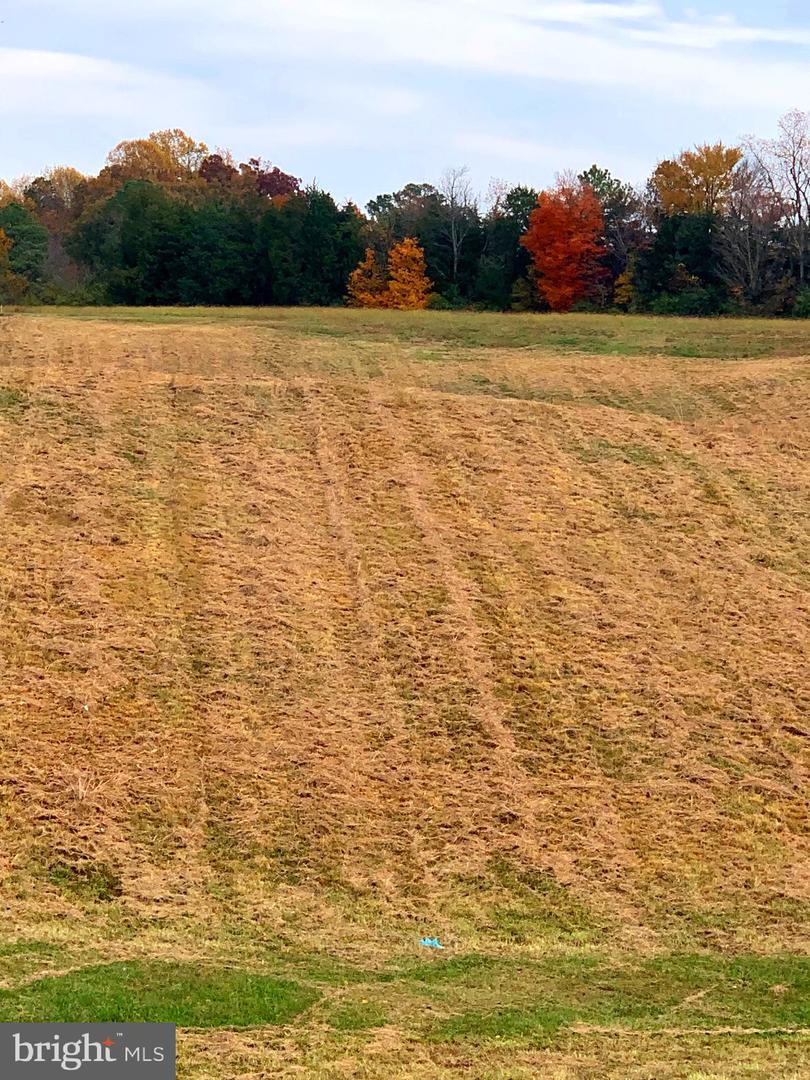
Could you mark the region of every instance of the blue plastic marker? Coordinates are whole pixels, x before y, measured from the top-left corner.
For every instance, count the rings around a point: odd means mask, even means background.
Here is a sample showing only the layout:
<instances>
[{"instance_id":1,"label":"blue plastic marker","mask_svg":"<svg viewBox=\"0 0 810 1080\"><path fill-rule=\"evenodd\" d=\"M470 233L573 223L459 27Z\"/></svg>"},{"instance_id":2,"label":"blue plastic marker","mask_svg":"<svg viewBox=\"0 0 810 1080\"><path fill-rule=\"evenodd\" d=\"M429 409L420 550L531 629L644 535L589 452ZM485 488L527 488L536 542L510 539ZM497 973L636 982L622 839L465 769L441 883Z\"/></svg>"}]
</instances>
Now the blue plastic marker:
<instances>
[{"instance_id":1,"label":"blue plastic marker","mask_svg":"<svg viewBox=\"0 0 810 1080\"><path fill-rule=\"evenodd\" d=\"M421 939L420 943L423 947L435 949L444 949L444 946L439 941L437 937L431 938L426 937Z\"/></svg>"}]
</instances>

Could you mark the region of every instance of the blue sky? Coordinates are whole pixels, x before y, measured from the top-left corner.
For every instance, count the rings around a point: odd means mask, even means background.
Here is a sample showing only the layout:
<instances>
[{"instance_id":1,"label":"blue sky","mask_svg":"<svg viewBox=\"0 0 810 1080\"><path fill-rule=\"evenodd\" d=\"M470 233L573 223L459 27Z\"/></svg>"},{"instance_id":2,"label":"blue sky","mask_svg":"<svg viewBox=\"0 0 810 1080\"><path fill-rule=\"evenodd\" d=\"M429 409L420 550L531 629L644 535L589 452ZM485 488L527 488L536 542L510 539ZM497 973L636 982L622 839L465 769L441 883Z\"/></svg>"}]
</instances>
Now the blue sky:
<instances>
[{"instance_id":1,"label":"blue sky","mask_svg":"<svg viewBox=\"0 0 810 1080\"><path fill-rule=\"evenodd\" d=\"M630 182L643 182L658 160L697 142L771 133L780 114L794 107L810 110L810 3L805 0L621 0L224 0L0 0L0 176L34 175L53 164L72 164L91 173L101 168L107 151L121 139L176 125L213 147L230 147L239 160L259 154L295 174L360 203L413 180L436 180L448 166L470 165L475 185L483 192L492 178L543 186L559 171L599 163Z\"/></svg>"}]
</instances>

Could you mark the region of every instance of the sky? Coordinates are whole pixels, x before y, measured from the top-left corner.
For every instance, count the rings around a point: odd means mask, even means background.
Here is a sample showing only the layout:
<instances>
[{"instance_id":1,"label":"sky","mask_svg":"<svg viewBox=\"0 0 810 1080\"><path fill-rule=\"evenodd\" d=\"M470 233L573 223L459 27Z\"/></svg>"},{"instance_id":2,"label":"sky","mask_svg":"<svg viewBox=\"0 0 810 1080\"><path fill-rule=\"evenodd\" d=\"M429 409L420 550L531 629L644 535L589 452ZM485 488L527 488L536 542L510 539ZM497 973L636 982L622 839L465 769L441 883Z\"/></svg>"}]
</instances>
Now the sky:
<instances>
[{"instance_id":1,"label":"sky","mask_svg":"<svg viewBox=\"0 0 810 1080\"><path fill-rule=\"evenodd\" d=\"M177 126L213 148L230 148L238 161L257 155L358 204L412 181L435 182L446 168L469 165L474 185L484 193L492 179L543 187L560 171L599 164L630 183L643 183L658 161L696 143L772 134L779 116L791 108L810 109L810 4L805 0L510 0L101 0L0 0L0 177L36 175L51 165L70 164L95 174L116 142Z\"/></svg>"}]
</instances>

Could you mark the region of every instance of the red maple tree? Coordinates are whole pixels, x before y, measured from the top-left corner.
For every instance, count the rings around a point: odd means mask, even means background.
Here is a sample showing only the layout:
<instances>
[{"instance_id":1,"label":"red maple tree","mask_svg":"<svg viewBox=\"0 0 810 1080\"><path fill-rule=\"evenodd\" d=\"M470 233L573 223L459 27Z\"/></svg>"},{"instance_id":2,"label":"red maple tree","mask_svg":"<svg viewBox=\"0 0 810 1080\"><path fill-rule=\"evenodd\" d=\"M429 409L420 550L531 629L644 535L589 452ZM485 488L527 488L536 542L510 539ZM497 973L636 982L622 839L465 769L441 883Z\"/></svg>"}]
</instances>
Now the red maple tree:
<instances>
[{"instance_id":1,"label":"red maple tree","mask_svg":"<svg viewBox=\"0 0 810 1080\"><path fill-rule=\"evenodd\" d=\"M561 183L554 189L540 193L537 206L530 215L528 229L520 241L532 255L537 273L539 291L553 311L568 311L585 295L600 273L599 259L604 252L603 241L604 223L601 205L589 185Z\"/></svg>"}]
</instances>

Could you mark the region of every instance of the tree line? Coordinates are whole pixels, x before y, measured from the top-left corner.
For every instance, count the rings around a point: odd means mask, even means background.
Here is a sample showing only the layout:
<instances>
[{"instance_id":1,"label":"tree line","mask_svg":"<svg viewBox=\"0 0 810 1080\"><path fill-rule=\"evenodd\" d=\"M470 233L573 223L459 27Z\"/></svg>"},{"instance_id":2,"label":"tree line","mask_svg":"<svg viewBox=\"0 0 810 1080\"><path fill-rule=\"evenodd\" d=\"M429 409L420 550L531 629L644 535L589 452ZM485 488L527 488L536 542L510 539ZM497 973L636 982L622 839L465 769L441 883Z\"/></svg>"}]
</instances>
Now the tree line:
<instances>
[{"instance_id":1,"label":"tree line","mask_svg":"<svg viewBox=\"0 0 810 1080\"><path fill-rule=\"evenodd\" d=\"M545 191L493 182L484 200L474 192L467 169L450 169L437 184L415 183L372 199L363 210L353 204L338 205L329 193L258 157L238 164L227 151L214 151L177 129L116 145L96 177L65 166L0 185L0 303L179 305L336 305L412 308L469 308L528 311L619 310L683 315L748 314L810 316L810 115L795 110L782 118L774 138L749 138L738 146L700 145L659 163L644 188L636 188L595 165L581 174L564 173Z\"/></svg>"}]
</instances>

